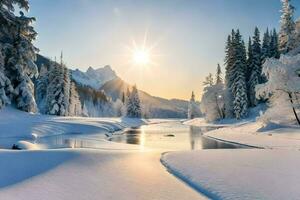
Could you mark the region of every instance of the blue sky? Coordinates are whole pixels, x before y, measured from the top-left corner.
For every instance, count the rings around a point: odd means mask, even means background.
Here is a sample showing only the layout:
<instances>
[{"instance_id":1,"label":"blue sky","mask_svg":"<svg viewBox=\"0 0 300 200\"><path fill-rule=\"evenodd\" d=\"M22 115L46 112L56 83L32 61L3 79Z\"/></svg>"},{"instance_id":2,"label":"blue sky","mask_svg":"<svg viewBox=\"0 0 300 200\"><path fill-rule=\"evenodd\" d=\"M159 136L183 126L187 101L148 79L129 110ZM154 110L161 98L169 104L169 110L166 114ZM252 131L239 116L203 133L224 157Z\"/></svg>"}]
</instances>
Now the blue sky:
<instances>
[{"instance_id":1,"label":"blue sky","mask_svg":"<svg viewBox=\"0 0 300 200\"><path fill-rule=\"evenodd\" d=\"M40 49L42 54L52 58L59 55L63 49L66 63L72 68L86 69L90 66L99 67L109 64L126 81L132 84L136 83L138 87L154 95L169 98L179 98L188 99L193 89L199 100L202 88L202 82L205 76L210 72L214 73L217 63L223 64L224 54L224 44L227 36L232 28L239 28L246 39L250 36L257 25L263 32L267 27L278 29L279 25L281 2L277 0L141 0L29 0L31 6L29 15L37 17L35 27L39 34L36 46ZM155 63L143 68L134 66L130 61L130 52L125 46L132 47L132 40L136 41L138 47L142 45L145 32L147 32L147 47L156 45L152 52L151 60ZM295 7L300 9L300 1L293 0L292 2ZM300 13L296 11L296 19Z\"/></svg>"}]
</instances>

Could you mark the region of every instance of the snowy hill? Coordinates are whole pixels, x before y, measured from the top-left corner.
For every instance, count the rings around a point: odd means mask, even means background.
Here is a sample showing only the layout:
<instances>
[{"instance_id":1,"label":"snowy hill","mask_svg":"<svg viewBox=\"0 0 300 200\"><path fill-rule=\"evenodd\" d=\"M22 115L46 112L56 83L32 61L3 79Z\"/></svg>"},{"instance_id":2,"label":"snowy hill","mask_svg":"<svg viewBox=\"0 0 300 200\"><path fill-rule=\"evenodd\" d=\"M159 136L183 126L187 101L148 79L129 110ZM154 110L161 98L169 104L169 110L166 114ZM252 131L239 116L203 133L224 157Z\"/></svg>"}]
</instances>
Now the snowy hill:
<instances>
[{"instance_id":1,"label":"snowy hill","mask_svg":"<svg viewBox=\"0 0 300 200\"><path fill-rule=\"evenodd\" d=\"M82 85L90 86L95 89L99 89L104 83L113 79L117 78L117 76L116 74L108 64L106 67L95 69L91 67L90 66L86 72L82 72L82 71L78 69L74 70L69 70L71 71L72 79L76 82Z\"/></svg>"}]
</instances>

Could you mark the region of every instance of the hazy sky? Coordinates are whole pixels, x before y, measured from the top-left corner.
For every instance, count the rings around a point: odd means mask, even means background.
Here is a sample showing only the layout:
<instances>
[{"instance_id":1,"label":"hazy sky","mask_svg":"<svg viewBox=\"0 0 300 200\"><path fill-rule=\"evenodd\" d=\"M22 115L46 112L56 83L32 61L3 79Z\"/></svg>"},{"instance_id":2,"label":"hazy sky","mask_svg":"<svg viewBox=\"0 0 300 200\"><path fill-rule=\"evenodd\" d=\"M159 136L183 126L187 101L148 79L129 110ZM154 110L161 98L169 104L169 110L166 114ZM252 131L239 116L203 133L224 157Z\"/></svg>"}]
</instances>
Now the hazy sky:
<instances>
[{"instance_id":1,"label":"hazy sky","mask_svg":"<svg viewBox=\"0 0 300 200\"><path fill-rule=\"evenodd\" d=\"M223 64L225 39L232 28L239 28L246 39L252 33L256 24L263 32L267 28L279 28L280 9L281 5L279 0L28 0L31 4L30 15L38 18L35 27L39 34L36 46L40 49L42 54L52 58L59 55L62 49L64 53L64 57L68 66L85 70L90 66L97 67L102 67L109 64L119 75L123 79L132 84L136 83L139 88L153 95L169 98L176 98L189 99L193 89L199 100L202 89L202 82L205 76L210 72L214 73L217 63ZM132 41L136 41L137 46L142 46L145 33L147 33L147 47L153 46L151 60L155 63L145 67L137 67L130 60L130 51L127 47L133 48ZM299 0L292 0L294 6L300 9L300 4ZM295 15L299 17L299 11Z\"/></svg>"}]
</instances>

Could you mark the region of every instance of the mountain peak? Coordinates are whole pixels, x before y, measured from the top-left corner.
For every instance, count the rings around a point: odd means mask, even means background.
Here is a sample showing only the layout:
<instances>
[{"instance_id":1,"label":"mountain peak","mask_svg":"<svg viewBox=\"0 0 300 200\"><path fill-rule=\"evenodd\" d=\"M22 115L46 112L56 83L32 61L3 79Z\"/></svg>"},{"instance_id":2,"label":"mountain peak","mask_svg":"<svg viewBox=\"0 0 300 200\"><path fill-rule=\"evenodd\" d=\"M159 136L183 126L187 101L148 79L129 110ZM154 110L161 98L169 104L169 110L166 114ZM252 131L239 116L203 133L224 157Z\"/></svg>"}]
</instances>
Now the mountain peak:
<instances>
[{"instance_id":1,"label":"mountain peak","mask_svg":"<svg viewBox=\"0 0 300 200\"><path fill-rule=\"evenodd\" d=\"M86 73L95 71L93 67L89 66L89 67L86 72Z\"/></svg>"},{"instance_id":2,"label":"mountain peak","mask_svg":"<svg viewBox=\"0 0 300 200\"><path fill-rule=\"evenodd\" d=\"M104 84L108 81L109 81L118 77L115 71L108 65L105 66L101 68L94 68L90 66L85 72L82 71L77 69L72 71L72 77L74 81L78 83L83 85L87 85L92 87L96 89L98 89Z\"/></svg>"}]
</instances>

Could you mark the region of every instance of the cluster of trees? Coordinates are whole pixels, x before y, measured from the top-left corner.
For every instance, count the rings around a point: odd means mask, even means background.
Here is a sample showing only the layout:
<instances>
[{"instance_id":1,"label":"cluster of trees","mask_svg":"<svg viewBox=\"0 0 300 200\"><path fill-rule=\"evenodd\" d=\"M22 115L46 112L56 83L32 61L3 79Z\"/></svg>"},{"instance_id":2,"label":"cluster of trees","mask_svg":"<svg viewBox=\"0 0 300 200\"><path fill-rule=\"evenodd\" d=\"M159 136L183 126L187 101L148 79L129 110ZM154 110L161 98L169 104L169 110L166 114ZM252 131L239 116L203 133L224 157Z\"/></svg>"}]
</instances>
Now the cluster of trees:
<instances>
[{"instance_id":1,"label":"cluster of trees","mask_svg":"<svg viewBox=\"0 0 300 200\"><path fill-rule=\"evenodd\" d=\"M283 123L288 123L295 119L300 126L300 118L298 112L300 108L300 53L300 22L299 20L295 22L293 16L295 8L291 5L290 0L282 0L283 6L282 11L280 32L279 35L279 50L281 54L280 59L270 58L272 59L267 59L263 65L263 73L267 78L268 82L258 85L256 88L256 94L257 98L263 97L269 99L269 108L261 118L264 122L275 121Z\"/></svg>"},{"instance_id":2,"label":"cluster of trees","mask_svg":"<svg viewBox=\"0 0 300 200\"><path fill-rule=\"evenodd\" d=\"M268 30L264 33L263 41L261 44L259 29L256 27L252 38L249 38L247 50L239 30L233 30L227 39L226 48L225 67L226 71L225 76L225 112L227 117L231 117L233 116L238 119L245 117L247 114L248 107L255 107L258 103L255 93L255 87L259 84L264 83L266 80L262 73L262 65L265 60L272 57L278 58L279 56L278 36L275 29L270 34Z\"/></svg>"},{"instance_id":3,"label":"cluster of trees","mask_svg":"<svg viewBox=\"0 0 300 200\"><path fill-rule=\"evenodd\" d=\"M298 94L295 89L295 85L300 84L294 82L299 79L297 72L284 69L292 64L288 64L287 60L298 60L295 58L283 58L278 61L280 55L293 53L300 48L300 26L296 26L299 22L295 22L293 18L294 9L289 0L282 0L281 21L280 33L278 35L275 29L271 31L267 30L263 35L263 40L261 43L259 30L256 26L253 37L249 39L247 49L239 30L233 30L229 36L226 43L225 71L225 83L219 82L214 83L212 74L209 74L204 83L205 87L201 103L203 112L205 113L208 120L214 120L227 117L229 118L234 117L238 119L247 116L248 108L256 106L262 99L266 100L272 97L273 103L276 98L278 91L283 91L283 85L293 85L292 95L288 91L288 102L294 103L293 110L296 116L297 114L294 107ZM288 77L294 81L287 83ZM281 81L281 83L274 86L277 81ZM282 67L271 67L275 65Z\"/></svg>"},{"instance_id":4,"label":"cluster of trees","mask_svg":"<svg viewBox=\"0 0 300 200\"><path fill-rule=\"evenodd\" d=\"M33 41L37 38L37 33L31 24L36 20L32 17L26 17L23 12L29 10L29 5L27 0L4 0L0 2L0 108L8 104L12 104L23 111L30 112L37 112L38 108L36 100L39 102L42 113L57 115L79 115L81 112L81 106L75 86L70 79L69 71L66 66L62 63L62 58L60 64L56 62L51 62L50 66L43 66L40 70L40 76L35 62L38 49L33 45ZM15 9L21 10L19 15L16 15ZM32 79L36 79L35 86Z\"/></svg>"},{"instance_id":5,"label":"cluster of trees","mask_svg":"<svg viewBox=\"0 0 300 200\"><path fill-rule=\"evenodd\" d=\"M75 83L70 79L70 74L68 69L63 62L63 57L61 53L60 64L55 61L50 61L49 66L42 65L40 70L40 74L36 82L36 97L40 111L41 113L60 116L74 116L82 114L82 107L77 90Z\"/></svg>"},{"instance_id":6,"label":"cluster of trees","mask_svg":"<svg viewBox=\"0 0 300 200\"><path fill-rule=\"evenodd\" d=\"M2 0L0 3L0 108L7 104L13 103L19 109L29 112L37 112L37 107L34 96L34 86L31 79L38 76L38 69L34 62L36 58L36 53L38 50L33 44L33 42L36 38L37 34L32 26L32 22L36 19L32 17L26 17L21 10L19 15L15 15L15 8L27 11L29 7L27 0Z\"/></svg>"}]
</instances>

